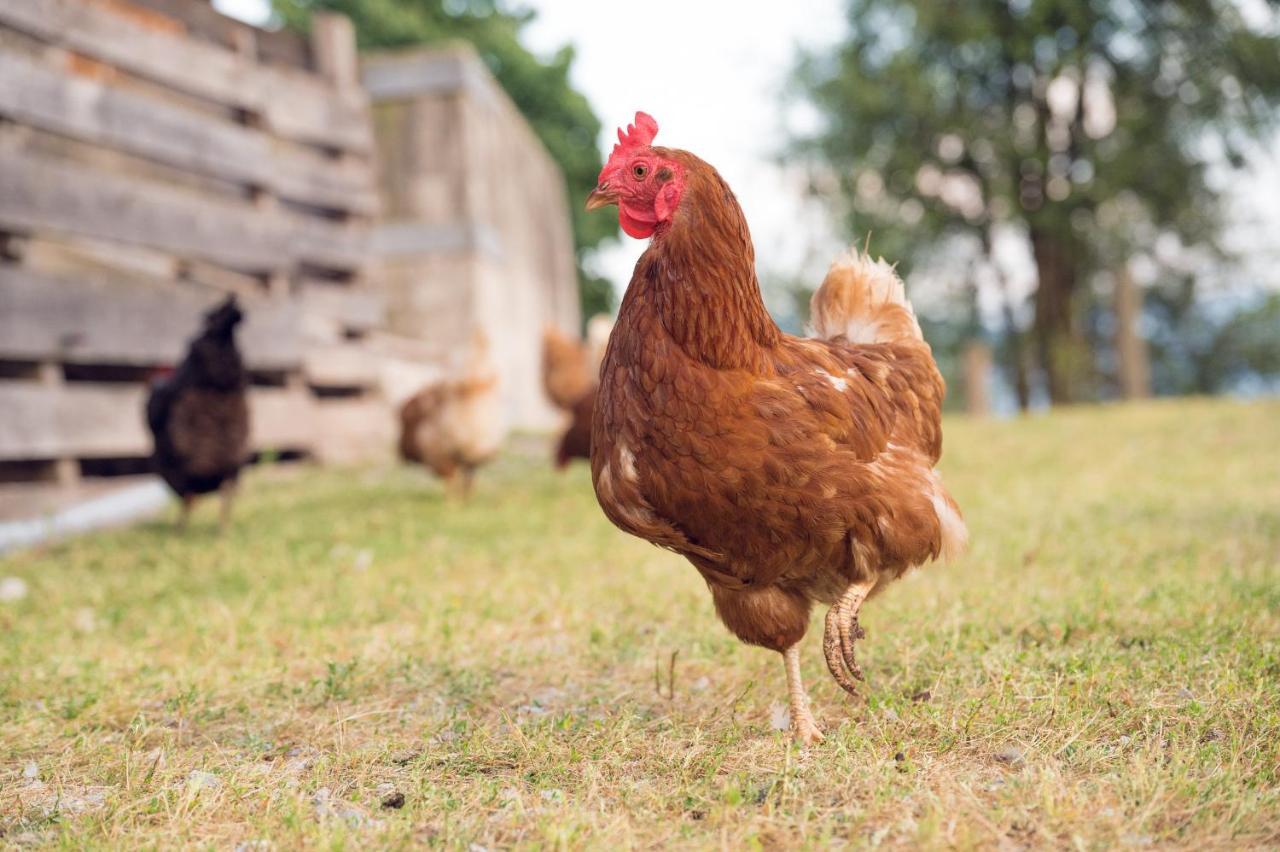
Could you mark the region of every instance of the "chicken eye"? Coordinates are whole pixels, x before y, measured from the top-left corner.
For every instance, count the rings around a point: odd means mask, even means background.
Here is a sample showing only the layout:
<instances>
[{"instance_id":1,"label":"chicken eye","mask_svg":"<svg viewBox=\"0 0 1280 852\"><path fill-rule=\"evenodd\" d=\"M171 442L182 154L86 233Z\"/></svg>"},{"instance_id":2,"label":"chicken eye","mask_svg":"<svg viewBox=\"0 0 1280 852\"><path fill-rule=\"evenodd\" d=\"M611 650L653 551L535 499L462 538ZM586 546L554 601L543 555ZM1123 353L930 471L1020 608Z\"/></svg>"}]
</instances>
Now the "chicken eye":
<instances>
[{"instance_id":1,"label":"chicken eye","mask_svg":"<svg viewBox=\"0 0 1280 852\"><path fill-rule=\"evenodd\" d=\"M636 180L642 180L648 175L648 167L643 164L637 164L633 166L632 171L633 175Z\"/></svg>"}]
</instances>

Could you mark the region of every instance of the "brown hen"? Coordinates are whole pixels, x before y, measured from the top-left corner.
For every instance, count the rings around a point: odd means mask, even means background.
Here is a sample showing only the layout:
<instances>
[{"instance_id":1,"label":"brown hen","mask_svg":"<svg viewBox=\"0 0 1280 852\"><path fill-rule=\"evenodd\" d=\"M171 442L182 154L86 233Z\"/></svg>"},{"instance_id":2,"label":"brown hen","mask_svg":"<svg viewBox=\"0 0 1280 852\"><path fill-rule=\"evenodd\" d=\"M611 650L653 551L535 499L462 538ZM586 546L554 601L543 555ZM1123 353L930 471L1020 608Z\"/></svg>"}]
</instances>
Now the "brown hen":
<instances>
[{"instance_id":1,"label":"brown hen","mask_svg":"<svg viewBox=\"0 0 1280 852\"><path fill-rule=\"evenodd\" d=\"M562 410L570 411L579 399L594 387L596 379L586 345L562 332L553 326L546 326L543 333L542 358L542 373L544 390L553 404Z\"/></svg>"},{"instance_id":2,"label":"brown hen","mask_svg":"<svg viewBox=\"0 0 1280 852\"><path fill-rule=\"evenodd\" d=\"M497 371L489 355L487 339L478 334L474 339L467 366L460 376L427 386L406 401L400 408L399 454L406 461L420 463L444 480L447 492L464 497L470 495L475 471L497 455L506 436L506 426Z\"/></svg>"},{"instance_id":3,"label":"brown hen","mask_svg":"<svg viewBox=\"0 0 1280 852\"><path fill-rule=\"evenodd\" d=\"M915 565L962 551L968 535L958 509L934 468L941 454L940 409L945 387L898 278L890 265L854 253L834 263L810 307L817 340L783 334L765 310L756 277L753 246L744 216L731 190L713 167L688 152L651 146L657 124L642 112L620 140L588 201L588 208L617 203L624 232L653 240L636 265L602 367L592 431L592 473L598 500L619 528L688 557L708 584L718 616L739 639L784 654L793 734L806 744L822 739L800 679L799 650L815 601L829 605L823 644L827 665L836 681L852 694L861 675L852 648L862 634L857 618L862 602Z\"/></svg>"}]
</instances>

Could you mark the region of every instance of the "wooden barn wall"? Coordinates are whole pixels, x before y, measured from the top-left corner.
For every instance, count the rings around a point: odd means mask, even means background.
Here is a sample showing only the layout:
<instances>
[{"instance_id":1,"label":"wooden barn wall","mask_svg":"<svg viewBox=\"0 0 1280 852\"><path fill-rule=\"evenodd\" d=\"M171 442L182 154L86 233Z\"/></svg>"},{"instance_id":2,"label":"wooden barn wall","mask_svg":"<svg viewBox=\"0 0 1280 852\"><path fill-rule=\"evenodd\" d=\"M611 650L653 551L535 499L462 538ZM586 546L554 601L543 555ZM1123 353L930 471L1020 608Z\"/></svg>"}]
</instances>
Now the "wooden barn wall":
<instances>
[{"instance_id":1,"label":"wooden barn wall","mask_svg":"<svg viewBox=\"0 0 1280 852\"><path fill-rule=\"evenodd\" d=\"M373 103L383 214L373 239L393 332L422 341L448 369L457 368L458 353L469 351L477 331L483 332L500 372L505 410L511 427L544 429L560 418L542 394L540 376L542 327L550 324L576 336L581 327L570 219L563 175L512 102L472 51L463 48L366 57L362 77Z\"/></svg>"},{"instance_id":2,"label":"wooden barn wall","mask_svg":"<svg viewBox=\"0 0 1280 852\"><path fill-rule=\"evenodd\" d=\"M311 38L261 31L227 19L199 0L0 0L0 412L0 478L74 478L93 460L144 458L151 449L141 413L146 380L154 370L179 361L204 309L230 291L240 294L249 318L241 338L253 378L254 447L343 458L367 440L386 441L388 413L376 394L378 367L364 342L384 323L384 300L369 280L371 226L379 210L369 103L359 83L353 33L344 17L318 15Z\"/></svg>"}]
</instances>

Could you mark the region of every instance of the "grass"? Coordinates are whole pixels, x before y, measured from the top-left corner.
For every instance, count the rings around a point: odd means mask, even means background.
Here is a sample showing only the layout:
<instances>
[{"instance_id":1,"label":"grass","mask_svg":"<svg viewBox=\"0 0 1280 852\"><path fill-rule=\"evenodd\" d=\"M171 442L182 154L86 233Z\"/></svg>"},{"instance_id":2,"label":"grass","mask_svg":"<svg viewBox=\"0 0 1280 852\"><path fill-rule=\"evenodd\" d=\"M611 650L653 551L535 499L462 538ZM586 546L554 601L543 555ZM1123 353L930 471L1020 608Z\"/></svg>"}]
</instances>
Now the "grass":
<instances>
[{"instance_id":1,"label":"grass","mask_svg":"<svg viewBox=\"0 0 1280 852\"><path fill-rule=\"evenodd\" d=\"M973 528L974 548L962 563L918 571L868 607L860 655L868 675L865 701L850 701L828 678L820 658L818 615L806 645L805 672L827 742L806 752L775 728L785 680L778 655L740 645L718 623L697 573L680 559L615 531L599 514L583 467L557 477L541 459L508 459L486 472L470 505L453 504L418 470L324 471L250 477L233 532L219 538L209 505L186 536L159 522L7 558L0 571L26 580L30 594L0 609L0 843L73 847L394 848L426 843L448 847L747 848L848 846L1155 848L1276 847L1280 830L1280 403L1186 402L1076 410L1007 422L950 422L945 472ZM400 793L401 809L379 804Z\"/></svg>"}]
</instances>

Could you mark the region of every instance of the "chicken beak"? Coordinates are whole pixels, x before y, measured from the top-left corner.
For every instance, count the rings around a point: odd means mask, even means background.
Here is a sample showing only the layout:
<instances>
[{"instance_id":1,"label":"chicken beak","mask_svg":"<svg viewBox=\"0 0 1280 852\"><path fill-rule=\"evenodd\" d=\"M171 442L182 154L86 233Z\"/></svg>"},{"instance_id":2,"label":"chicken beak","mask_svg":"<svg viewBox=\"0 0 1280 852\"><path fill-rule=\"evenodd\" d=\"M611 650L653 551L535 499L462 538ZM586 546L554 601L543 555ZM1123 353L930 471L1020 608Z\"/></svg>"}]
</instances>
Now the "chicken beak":
<instances>
[{"instance_id":1,"label":"chicken beak","mask_svg":"<svg viewBox=\"0 0 1280 852\"><path fill-rule=\"evenodd\" d=\"M589 212L618 202L618 198L617 193L609 188L608 181L601 184L591 191L586 199L585 208Z\"/></svg>"}]
</instances>

